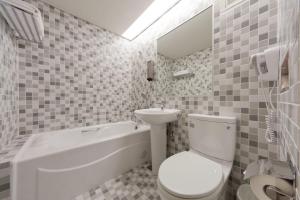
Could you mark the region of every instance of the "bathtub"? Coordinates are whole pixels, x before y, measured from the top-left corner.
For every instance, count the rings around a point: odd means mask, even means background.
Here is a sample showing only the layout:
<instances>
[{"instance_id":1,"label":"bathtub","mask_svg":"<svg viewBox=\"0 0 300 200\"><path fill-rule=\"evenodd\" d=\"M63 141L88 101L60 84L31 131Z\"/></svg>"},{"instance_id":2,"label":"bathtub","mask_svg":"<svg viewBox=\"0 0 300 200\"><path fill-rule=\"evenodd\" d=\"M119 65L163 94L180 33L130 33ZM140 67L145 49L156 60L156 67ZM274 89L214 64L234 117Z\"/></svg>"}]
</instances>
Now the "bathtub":
<instances>
[{"instance_id":1,"label":"bathtub","mask_svg":"<svg viewBox=\"0 0 300 200\"><path fill-rule=\"evenodd\" d=\"M150 160L150 127L146 125L139 125L136 130L136 123L130 121L122 122L80 128L63 130L32 135L21 149L12 162L12 174L11 178L12 200L69 200L82 193L141 164Z\"/></svg>"}]
</instances>

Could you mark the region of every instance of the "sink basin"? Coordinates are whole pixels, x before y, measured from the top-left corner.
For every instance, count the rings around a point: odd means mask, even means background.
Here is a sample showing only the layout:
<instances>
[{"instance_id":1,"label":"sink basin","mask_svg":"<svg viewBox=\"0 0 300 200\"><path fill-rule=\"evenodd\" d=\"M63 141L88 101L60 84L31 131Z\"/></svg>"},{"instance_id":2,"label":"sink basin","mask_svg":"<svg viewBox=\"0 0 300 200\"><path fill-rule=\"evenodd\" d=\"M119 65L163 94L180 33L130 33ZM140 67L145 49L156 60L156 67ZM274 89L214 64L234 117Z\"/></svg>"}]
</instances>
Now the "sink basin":
<instances>
[{"instance_id":1,"label":"sink basin","mask_svg":"<svg viewBox=\"0 0 300 200\"><path fill-rule=\"evenodd\" d=\"M136 110L135 113L136 116L147 123L152 124L161 124L168 123L174 121L176 121L179 114L180 114L180 110L172 109L151 108L150 108L148 109Z\"/></svg>"},{"instance_id":2,"label":"sink basin","mask_svg":"<svg viewBox=\"0 0 300 200\"><path fill-rule=\"evenodd\" d=\"M179 115L181 111L180 110L172 109L151 108L147 109L137 110L134 112L137 117L138 118L150 124L151 128L151 143L152 165L152 173L157 176L160 165L166 158L167 137L167 133L166 126L167 128L167 123L177 120Z\"/></svg>"}]
</instances>

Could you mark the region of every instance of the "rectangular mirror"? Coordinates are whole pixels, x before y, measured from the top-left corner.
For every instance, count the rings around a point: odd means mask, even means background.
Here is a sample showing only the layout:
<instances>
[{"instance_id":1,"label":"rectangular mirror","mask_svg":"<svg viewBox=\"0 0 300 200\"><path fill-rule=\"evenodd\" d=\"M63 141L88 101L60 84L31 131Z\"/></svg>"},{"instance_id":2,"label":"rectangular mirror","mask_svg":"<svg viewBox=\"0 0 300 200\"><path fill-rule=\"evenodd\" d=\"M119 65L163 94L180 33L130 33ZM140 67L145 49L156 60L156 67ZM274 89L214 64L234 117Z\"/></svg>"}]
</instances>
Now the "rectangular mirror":
<instances>
[{"instance_id":1,"label":"rectangular mirror","mask_svg":"<svg viewBox=\"0 0 300 200\"><path fill-rule=\"evenodd\" d=\"M208 95L212 93L212 26L213 8L211 6L161 37L157 39L157 58L154 82L154 94L158 96L197 96Z\"/></svg>"}]
</instances>

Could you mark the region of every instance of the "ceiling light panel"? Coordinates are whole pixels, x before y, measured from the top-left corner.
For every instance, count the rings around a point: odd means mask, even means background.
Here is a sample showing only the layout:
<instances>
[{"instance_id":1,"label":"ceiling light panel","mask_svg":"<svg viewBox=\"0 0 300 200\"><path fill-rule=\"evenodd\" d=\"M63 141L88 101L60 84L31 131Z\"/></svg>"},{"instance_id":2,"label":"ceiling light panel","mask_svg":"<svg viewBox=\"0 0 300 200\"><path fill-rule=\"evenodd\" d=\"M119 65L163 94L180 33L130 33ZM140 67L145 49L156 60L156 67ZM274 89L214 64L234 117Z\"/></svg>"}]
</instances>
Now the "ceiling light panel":
<instances>
[{"instance_id":1,"label":"ceiling light panel","mask_svg":"<svg viewBox=\"0 0 300 200\"><path fill-rule=\"evenodd\" d=\"M122 35L124 37L129 40L133 40L134 39L145 30L150 26L163 15L180 1L181 0L154 0L152 4L141 14L139 18L137 18L134 22Z\"/></svg>"}]
</instances>

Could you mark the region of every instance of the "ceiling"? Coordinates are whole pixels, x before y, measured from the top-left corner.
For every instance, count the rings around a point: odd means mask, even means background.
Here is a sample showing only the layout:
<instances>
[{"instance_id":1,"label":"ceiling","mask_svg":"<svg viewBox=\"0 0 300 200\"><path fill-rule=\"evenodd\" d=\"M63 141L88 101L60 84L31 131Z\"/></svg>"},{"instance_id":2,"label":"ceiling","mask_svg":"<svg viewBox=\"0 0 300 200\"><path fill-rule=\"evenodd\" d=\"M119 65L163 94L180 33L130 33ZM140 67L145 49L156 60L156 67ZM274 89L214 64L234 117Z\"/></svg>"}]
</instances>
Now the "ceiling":
<instances>
[{"instance_id":1,"label":"ceiling","mask_svg":"<svg viewBox=\"0 0 300 200\"><path fill-rule=\"evenodd\" d=\"M212 46L212 8L211 6L194 17L165 35L159 38L157 42L158 50L159 53L167 57L175 59L192 54L199 51L206 49Z\"/></svg>"},{"instance_id":2,"label":"ceiling","mask_svg":"<svg viewBox=\"0 0 300 200\"><path fill-rule=\"evenodd\" d=\"M41 0L53 6L92 23L100 27L104 28L113 32L121 36L129 27L143 12L154 0Z\"/></svg>"}]
</instances>

